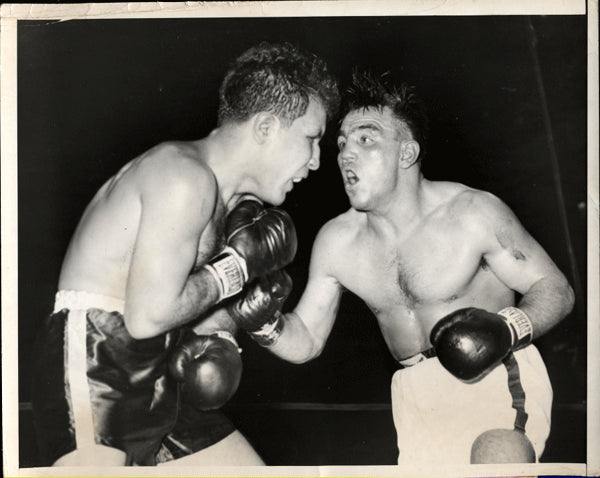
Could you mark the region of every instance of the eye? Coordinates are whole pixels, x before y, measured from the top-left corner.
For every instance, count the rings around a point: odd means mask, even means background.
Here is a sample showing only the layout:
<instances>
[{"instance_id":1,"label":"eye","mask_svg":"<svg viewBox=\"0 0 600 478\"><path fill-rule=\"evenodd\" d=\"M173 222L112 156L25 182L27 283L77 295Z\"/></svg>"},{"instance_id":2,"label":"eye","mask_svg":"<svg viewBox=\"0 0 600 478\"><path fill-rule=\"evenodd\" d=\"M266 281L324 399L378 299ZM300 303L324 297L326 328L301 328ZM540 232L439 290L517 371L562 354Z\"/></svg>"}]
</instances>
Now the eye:
<instances>
[{"instance_id":1,"label":"eye","mask_svg":"<svg viewBox=\"0 0 600 478\"><path fill-rule=\"evenodd\" d=\"M346 142L345 141L345 140L340 138L337 142L338 149L341 150L344 148Z\"/></svg>"},{"instance_id":2,"label":"eye","mask_svg":"<svg viewBox=\"0 0 600 478\"><path fill-rule=\"evenodd\" d=\"M359 138L359 143L362 144L366 145L371 143L373 139L366 135L361 135Z\"/></svg>"}]
</instances>

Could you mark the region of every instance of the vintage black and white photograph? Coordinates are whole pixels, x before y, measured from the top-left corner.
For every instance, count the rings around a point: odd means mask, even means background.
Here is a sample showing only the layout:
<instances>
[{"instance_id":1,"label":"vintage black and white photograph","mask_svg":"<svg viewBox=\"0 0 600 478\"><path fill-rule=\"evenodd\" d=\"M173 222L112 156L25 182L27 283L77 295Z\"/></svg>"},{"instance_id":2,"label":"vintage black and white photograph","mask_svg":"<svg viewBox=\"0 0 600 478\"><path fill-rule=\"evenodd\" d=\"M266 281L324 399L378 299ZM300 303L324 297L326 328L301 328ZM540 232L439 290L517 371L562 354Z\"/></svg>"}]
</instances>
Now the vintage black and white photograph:
<instances>
[{"instance_id":1,"label":"vintage black and white photograph","mask_svg":"<svg viewBox=\"0 0 600 478\"><path fill-rule=\"evenodd\" d=\"M581 2L546 10L437 10L445 2L411 2L406 14L366 2L280 2L184 5L158 15L144 13L144 4L129 4L129 13L90 8L83 14L37 6L24 15L3 5L2 100L3 384L12 393L3 400L4 444L11 440L8 476L58 475L73 466L79 476L129 475L165 474L202 475L257 476L268 474L318 476L327 465L339 476L482 476L599 475L597 457L589 448L597 441L596 356L598 298L588 292L596 282L598 244L588 245L597 220L598 186L590 183L589 157L597 159L597 136L590 142L590 113L597 112L597 98L589 98L589 24L598 7Z\"/></svg>"}]
</instances>

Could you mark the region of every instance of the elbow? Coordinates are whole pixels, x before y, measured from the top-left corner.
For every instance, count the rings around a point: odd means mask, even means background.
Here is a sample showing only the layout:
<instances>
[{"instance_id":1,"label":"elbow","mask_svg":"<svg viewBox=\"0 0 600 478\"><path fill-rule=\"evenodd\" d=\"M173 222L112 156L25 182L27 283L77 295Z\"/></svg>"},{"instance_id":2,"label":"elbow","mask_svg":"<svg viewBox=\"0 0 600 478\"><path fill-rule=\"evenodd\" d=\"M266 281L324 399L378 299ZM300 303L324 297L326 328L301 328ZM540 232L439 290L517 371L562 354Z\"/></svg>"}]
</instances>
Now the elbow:
<instances>
[{"instance_id":1,"label":"elbow","mask_svg":"<svg viewBox=\"0 0 600 478\"><path fill-rule=\"evenodd\" d=\"M564 300L565 306L565 316L571 313L574 307L575 301L575 294L573 289L570 284L566 281L564 294L565 298Z\"/></svg>"},{"instance_id":2,"label":"elbow","mask_svg":"<svg viewBox=\"0 0 600 478\"><path fill-rule=\"evenodd\" d=\"M302 353L289 358L288 361L294 364L298 364L298 365L306 363L320 356L323 348L319 348L313 345L310 349L308 349Z\"/></svg>"},{"instance_id":3,"label":"elbow","mask_svg":"<svg viewBox=\"0 0 600 478\"><path fill-rule=\"evenodd\" d=\"M315 345L312 349L309 355L309 358L305 361L309 361L318 358L321 354L324 348L324 344L323 344L319 346Z\"/></svg>"},{"instance_id":4,"label":"elbow","mask_svg":"<svg viewBox=\"0 0 600 478\"><path fill-rule=\"evenodd\" d=\"M125 326L129 334L133 339L138 340L148 339L156 336L160 334L161 330L157 327L152 327L147 324L142 324L138 321L132 321L126 321Z\"/></svg>"},{"instance_id":5,"label":"elbow","mask_svg":"<svg viewBox=\"0 0 600 478\"><path fill-rule=\"evenodd\" d=\"M296 365L300 365L305 363L309 361L310 359L311 358L297 357L291 357L286 360L289 362Z\"/></svg>"},{"instance_id":6,"label":"elbow","mask_svg":"<svg viewBox=\"0 0 600 478\"><path fill-rule=\"evenodd\" d=\"M305 356L301 357L291 357L286 360L291 363L296 365L300 365L306 363L310 361L314 358L316 358L316 356Z\"/></svg>"},{"instance_id":7,"label":"elbow","mask_svg":"<svg viewBox=\"0 0 600 478\"><path fill-rule=\"evenodd\" d=\"M567 317L574 309L575 299L575 295L574 290L566 278L564 276L556 278L552 283L551 282L553 295L555 299L553 302L555 310L555 313L558 317L558 321L560 321Z\"/></svg>"},{"instance_id":8,"label":"elbow","mask_svg":"<svg viewBox=\"0 0 600 478\"><path fill-rule=\"evenodd\" d=\"M318 355L305 355L301 356L289 357L287 361L291 363L296 365L300 365L308 362L317 357Z\"/></svg>"},{"instance_id":9,"label":"elbow","mask_svg":"<svg viewBox=\"0 0 600 478\"><path fill-rule=\"evenodd\" d=\"M151 314L147 312L130 310L125 306L124 323L128 333L133 339L138 340L148 339L156 336L164 332L163 328L159 322L153 318Z\"/></svg>"}]
</instances>

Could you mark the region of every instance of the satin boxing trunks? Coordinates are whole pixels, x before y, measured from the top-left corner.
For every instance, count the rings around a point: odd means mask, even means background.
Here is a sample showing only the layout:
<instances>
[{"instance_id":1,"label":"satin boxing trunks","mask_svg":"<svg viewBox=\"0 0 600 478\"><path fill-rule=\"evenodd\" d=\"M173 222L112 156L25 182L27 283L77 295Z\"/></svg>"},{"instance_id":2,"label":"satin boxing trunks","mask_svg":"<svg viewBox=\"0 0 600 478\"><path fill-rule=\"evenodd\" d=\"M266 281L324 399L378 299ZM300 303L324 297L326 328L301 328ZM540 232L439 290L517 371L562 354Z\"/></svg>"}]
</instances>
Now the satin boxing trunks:
<instances>
[{"instance_id":1,"label":"satin boxing trunks","mask_svg":"<svg viewBox=\"0 0 600 478\"><path fill-rule=\"evenodd\" d=\"M123 300L77 291L59 291L56 296L54 312L45 320L35 348L32 404L39 451L45 465L50 465L62 456L76 449L98 443L126 452L128 465L152 465L194 453L219 441L234 431L232 423L218 411L200 412L178 399L177 384L167 373L167 358L179 338L180 330L175 330L152 338L140 340L133 339L126 330L123 318Z\"/></svg>"},{"instance_id":2,"label":"satin boxing trunks","mask_svg":"<svg viewBox=\"0 0 600 478\"><path fill-rule=\"evenodd\" d=\"M513 354L480 381L468 384L457 379L444 368L436 357L427 358L397 371L392 378L392 411L397 434L399 454L398 464L420 463L437 464L469 464L472 445L476 438L487 430L501 428L507 429L522 428L533 445L538 460L542 454L550 429L552 398L553 393L546 368L536 347L531 344Z\"/></svg>"}]
</instances>

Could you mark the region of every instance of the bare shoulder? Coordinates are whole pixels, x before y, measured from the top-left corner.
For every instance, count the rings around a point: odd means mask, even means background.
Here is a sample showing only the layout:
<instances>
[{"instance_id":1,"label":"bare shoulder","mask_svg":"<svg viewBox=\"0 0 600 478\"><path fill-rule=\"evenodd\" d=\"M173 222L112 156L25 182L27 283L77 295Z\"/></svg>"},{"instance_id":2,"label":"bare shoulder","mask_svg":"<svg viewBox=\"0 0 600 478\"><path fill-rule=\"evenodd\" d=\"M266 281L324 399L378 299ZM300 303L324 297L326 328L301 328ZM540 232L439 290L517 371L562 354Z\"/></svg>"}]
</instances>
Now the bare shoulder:
<instances>
[{"instance_id":1,"label":"bare shoulder","mask_svg":"<svg viewBox=\"0 0 600 478\"><path fill-rule=\"evenodd\" d=\"M313 244L310 262L310 277L331 280L338 285L339 270L340 264L344 264L348 262L349 254L356 250L352 245L356 239L358 231L357 218L358 220L356 211L350 210L328 221L321 227Z\"/></svg>"},{"instance_id":2,"label":"bare shoulder","mask_svg":"<svg viewBox=\"0 0 600 478\"><path fill-rule=\"evenodd\" d=\"M359 232L362 219L362 214L351 209L346 212L339 215L325 223L318 232L313 248L313 256L317 256L321 261L329 258L334 259L344 255L353 244Z\"/></svg>"},{"instance_id":3,"label":"bare shoulder","mask_svg":"<svg viewBox=\"0 0 600 478\"><path fill-rule=\"evenodd\" d=\"M216 196L217 188L216 180L212 171L200 155L193 142L162 142L149 150L138 158L142 190L149 194L153 194L157 190L167 193L171 192L188 198L192 196L208 198Z\"/></svg>"},{"instance_id":4,"label":"bare shoulder","mask_svg":"<svg viewBox=\"0 0 600 478\"><path fill-rule=\"evenodd\" d=\"M495 242L498 236L506 234L510 231L523 230L519 220L509 207L497 196L489 192L471 188L461 185L444 207L444 217L456 227L460 227L463 231L468 232L473 239L478 238L484 243Z\"/></svg>"},{"instance_id":5,"label":"bare shoulder","mask_svg":"<svg viewBox=\"0 0 600 478\"><path fill-rule=\"evenodd\" d=\"M445 205L446 212L453 218L459 218L467 222L473 221L486 223L503 218L512 214L509 208L500 198L489 192L472 188L458 183L450 183L449 190L449 199Z\"/></svg>"},{"instance_id":6,"label":"bare shoulder","mask_svg":"<svg viewBox=\"0 0 600 478\"><path fill-rule=\"evenodd\" d=\"M351 209L327 221L322 227L318 233L317 240L322 240L332 244L334 247L338 246L342 243L350 241L355 237L358 232L361 219L361 214L352 209Z\"/></svg>"},{"instance_id":7,"label":"bare shoulder","mask_svg":"<svg viewBox=\"0 0 600 478\"><path fill-rule=\"evenodd\" d=\"M174 178L186 179L193 181L200 179L214 180L212 172L192 142L177 142L173 141L161 143L152 148L141 156L141 162L152 172L161 176L165 179ZM187 177L191 174L191 178Z\"/></svg>"}]
</instances>

